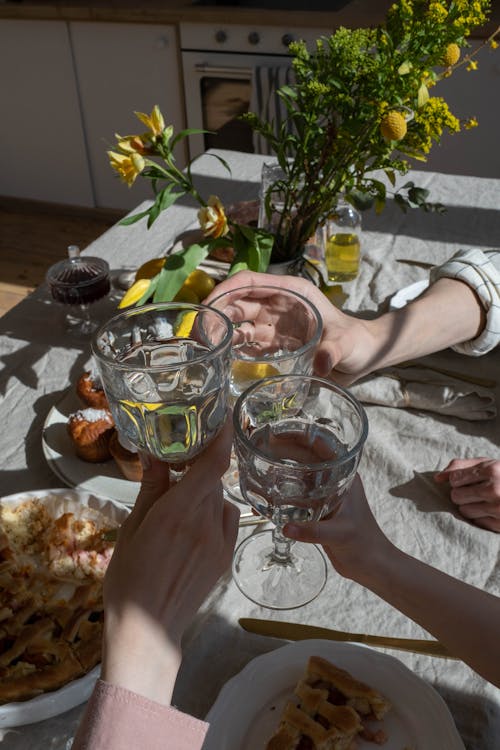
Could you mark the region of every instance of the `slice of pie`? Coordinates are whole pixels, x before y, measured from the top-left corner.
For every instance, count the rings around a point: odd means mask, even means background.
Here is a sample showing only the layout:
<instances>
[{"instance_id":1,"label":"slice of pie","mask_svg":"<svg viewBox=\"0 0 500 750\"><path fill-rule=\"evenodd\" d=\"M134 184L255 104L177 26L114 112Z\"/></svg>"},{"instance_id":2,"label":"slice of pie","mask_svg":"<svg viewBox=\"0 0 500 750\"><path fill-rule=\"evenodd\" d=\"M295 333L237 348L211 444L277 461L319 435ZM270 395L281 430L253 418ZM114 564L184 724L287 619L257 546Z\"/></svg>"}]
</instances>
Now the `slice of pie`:
<instances>
[{"instance_id":1,"label":"slice of pie","mask_svg":"<svg viewBox=\"0 0 500 750\"><path fill-rule=\"evenodd\" d=\"M53 516L39 499L30 498L16 506L0 503L0 703L26 700L47 691L54 690L85 674L100 662L103 621L102 580L113 549L113 544L105 540L106 533L117 524L92 511L93 519L67 511Z\"/></svg>"},{"instance_id":2,"label":"slice of pie","mask_svg":"<svg viewBox=\"0 0 500 750\"><path fill-rule=\"evenodd\" d=\"M304 675L299 681L294 690L295 699L287 703L283 711L278 729L268 742L266 750L350 750L355 747L354 741L358 735L379 742L385 740L382 732L373 733L365 728L363 721L370 719L381 719L390 708L390 704L380 693L323 658L311 655Z\"/></svg>"}]
</instances>

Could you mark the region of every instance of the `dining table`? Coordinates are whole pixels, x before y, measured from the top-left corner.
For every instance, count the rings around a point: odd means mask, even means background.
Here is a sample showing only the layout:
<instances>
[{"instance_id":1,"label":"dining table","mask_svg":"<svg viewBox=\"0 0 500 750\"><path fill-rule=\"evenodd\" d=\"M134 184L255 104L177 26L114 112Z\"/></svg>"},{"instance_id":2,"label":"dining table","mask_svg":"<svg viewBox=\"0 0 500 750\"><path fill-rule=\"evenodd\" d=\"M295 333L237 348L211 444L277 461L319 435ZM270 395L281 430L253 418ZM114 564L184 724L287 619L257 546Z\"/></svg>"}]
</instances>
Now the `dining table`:
<instances>
[{"instance_id":1,"label":"dining table","mask_svg":"<svg viewBox=\"0 0 500 750\"><path fill-rule=\"evenodd\" d=\"M448 484L437 484L432 476L454 458L479 457L500 458L500 418L495 410L500 398L500 352L499 348L481 357L470 357L449 349L421 359L420 365L456 372L459 377L487 379L492 408L484 418L468 419L467 414L452 416L432 410L365 403L369 430L359 469L373 514L390 540L402 550L463 581L500 597L500 535L463 519L450 499ZM71 465L78 461L68 442L61 471L47 449L48 416L74 390L76 381L91 361L90 338L76 338L64 330L65 308L53 299L44 283L1 318L0 369L0 451L2 496L74 484L114 498L113 479L100 483L101 464L84 466L88 476L72 478ZM260 607L244 597L233 581L230 570L220 581L204 603L183 641L183 661L174 692L174 706L201 719L207 715L225 685L255 660L285 647L288 640L244 631L238 621L247 617L315 625L349 632L415 639L432 637L416 623L360 585L339 575L329 562L326 587L312 602L294 610L278 611ZM428 200L444 204L446 212L402 211L389 195L384 212L365 211L362 220L360 274L338 290L337 302L346 313L369 318L387 310L396 295L411 285L429 280L429 266L441 264L460 249L498 247L500 235L500 180L414 170L410 180L430 191ZM493 750L500 747L500 691L459 660L387 648L376 648L389 664L398 664L428 686L452 718L466 750ZM81 255L102 257L109 263L113 282L109 295L92 306L92 314L103 321L114 314L122 294L119 279L149 259L165 255L198 228L196 203L187 195L163 212L148 230L144 220L128 226L117 223L87 247ZM202 154L191 168L200 195L217 195L225 205L258 199L261 169L268 156L213 149ZM0 729L1 750L68 750L84 709L83 703L43 721ZM416 735L426 709L416 699L413 717ZM262 530L262 525L241 525L239 539ZM402 690L399 699L412 714L413 694ZM243 710L235 687L230 713L236 716ZM424 750L419 742L398 746L397 750ZM426 741L425 750L444 750L445 745ZM221 740L210 741L209 748L230 748ZM128 504L132 504L136 487L131 483ZM374 650L362 646L368 662ZM500 661L500 645L490 659ZM147 208L147 200L131 213ZM168 528L159 531L168 540Z\"/></svg>"}]
</instances>

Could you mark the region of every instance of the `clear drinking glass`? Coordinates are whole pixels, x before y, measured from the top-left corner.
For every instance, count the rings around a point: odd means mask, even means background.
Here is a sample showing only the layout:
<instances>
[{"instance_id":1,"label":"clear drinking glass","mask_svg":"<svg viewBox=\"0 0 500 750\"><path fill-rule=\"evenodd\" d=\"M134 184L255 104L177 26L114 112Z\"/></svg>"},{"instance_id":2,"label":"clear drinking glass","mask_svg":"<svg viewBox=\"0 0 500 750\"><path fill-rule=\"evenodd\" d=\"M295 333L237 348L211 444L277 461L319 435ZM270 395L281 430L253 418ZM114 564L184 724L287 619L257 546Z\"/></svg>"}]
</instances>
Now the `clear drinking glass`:
<instances>
[{"instance_id":1,"label":"clear drinking glass","mask_svg":"<svg viewBox=\"0 0 500 750\"><path fill-rule=\"evenodd\" d=\"M322 320L317 308L303 296L293 291L267 285L241 287L224 293L210 302L210 306L219 310L229 318L233 326L232 361L230 380L230 398L232 406L240 394L249 386L260 379L274 375L294 373L312 374L314 352L322 335ZM229 498L241 502L245 502L240 491L236 458L233 451L230 467L223 478L223 486Z\"/></svg>"},{"instance_id":2,"label":"clear drinking glass","mask_svg":"<svg viewBox=\"0 0 500 750\"><path fill-rule=\"evenodd\" d=\"M148 451L158 458L169 463L175 478L218 432L227 414L231 357L232 326L227 317L215 309L202 305L172 302L145 306L124 311L110 320L97 331L92 342L93 353L118 431L137 448Z\"/></svg>"},{"instance_id":3,"label":"clear drinking glass","mask_svg":"<svg viewBox=\"0 0 500 750\"><path fill-rule=\"evenodd\" d=\"M233 576L242 593L257 604L276 609L294 608L308 603L320 593L326 581L326 563L321 551L314 545L291 541L283 536L282 529L286 523L318 520L331 512L354 478L368 432L368 423L364 409L349 392L328 380L313 376L289 375L264 379L249 387L237 400L233 414L235 434L234 443L239 469L240 488L245 499L259 514L274 522L274 529L254 534L243 541L236 550L233 563Z\"/></svg>"}]
</instances>

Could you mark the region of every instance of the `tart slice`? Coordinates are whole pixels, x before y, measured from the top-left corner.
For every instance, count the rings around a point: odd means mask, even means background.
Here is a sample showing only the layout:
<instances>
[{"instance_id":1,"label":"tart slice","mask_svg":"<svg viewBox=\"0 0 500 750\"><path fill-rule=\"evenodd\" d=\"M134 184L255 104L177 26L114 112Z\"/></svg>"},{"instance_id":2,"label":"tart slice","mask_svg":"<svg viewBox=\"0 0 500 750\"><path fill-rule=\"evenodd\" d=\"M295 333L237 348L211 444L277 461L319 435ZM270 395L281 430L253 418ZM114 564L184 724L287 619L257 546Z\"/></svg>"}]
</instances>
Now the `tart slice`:
<instances>
[{"instance_id":1,"label":"tart slice","mask_svg":"<svg viewBox=\"0 0 500 750\"><path fill-rule=\"evenodd\" d=\"M306 672L294 689L295 700L288 702L283 711L278 729L268 743L265 750L349 750L358 734L364 734L365 730L361 718L369 718L381 719L390 708L389 702L377 691L356 679L346 671L339 668L321 657L310 656Z\"/></svg>"}]
</instances>

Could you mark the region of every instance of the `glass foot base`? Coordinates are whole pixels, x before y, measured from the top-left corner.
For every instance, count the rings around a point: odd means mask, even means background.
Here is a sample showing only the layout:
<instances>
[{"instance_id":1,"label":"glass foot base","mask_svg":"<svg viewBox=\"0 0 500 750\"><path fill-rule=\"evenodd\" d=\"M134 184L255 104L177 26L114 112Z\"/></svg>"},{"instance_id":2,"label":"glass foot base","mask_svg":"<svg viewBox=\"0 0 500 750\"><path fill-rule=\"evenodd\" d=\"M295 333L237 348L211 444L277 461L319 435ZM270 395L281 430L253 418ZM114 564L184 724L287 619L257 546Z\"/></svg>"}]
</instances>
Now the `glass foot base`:
<instances>
[{"instance_id":1,"label":"glass foot base","mask_svg":"<svg viewBox=\"0 0 500 750\"><path fill-rule=\"evenodd\" d=\"M232 565L233 578L240 591L248 598L258 605L278 610L291 609L303 606L316 598L325 586L327 575L326 561L321 551L316 545L297 542L293 543L290 556L290 562L283 563L273 557L274 548L272 530L266 530L252 535L243 541L236 549Z\"/></svg>"},{"instance_id":2,"label":"glass foot base","mask_svg":"<svg viewBox=\"0 0 500 750\"><path fill-rule=\"evenodd\" d=\"M66 314L64 326L66 333L77 338L86 338L92 335L98 329L98 323L92 320L75 316L71 314Z\"/></svg>"}]
</instances>

